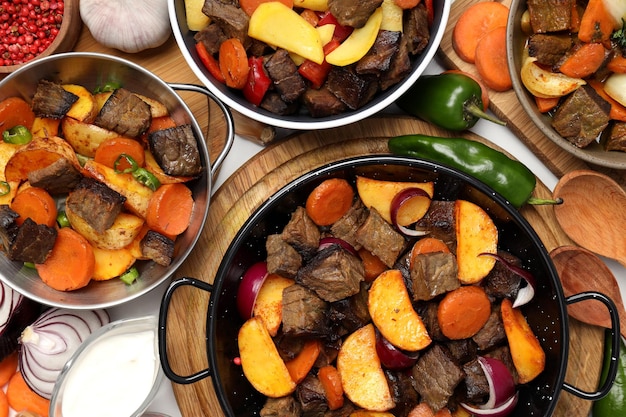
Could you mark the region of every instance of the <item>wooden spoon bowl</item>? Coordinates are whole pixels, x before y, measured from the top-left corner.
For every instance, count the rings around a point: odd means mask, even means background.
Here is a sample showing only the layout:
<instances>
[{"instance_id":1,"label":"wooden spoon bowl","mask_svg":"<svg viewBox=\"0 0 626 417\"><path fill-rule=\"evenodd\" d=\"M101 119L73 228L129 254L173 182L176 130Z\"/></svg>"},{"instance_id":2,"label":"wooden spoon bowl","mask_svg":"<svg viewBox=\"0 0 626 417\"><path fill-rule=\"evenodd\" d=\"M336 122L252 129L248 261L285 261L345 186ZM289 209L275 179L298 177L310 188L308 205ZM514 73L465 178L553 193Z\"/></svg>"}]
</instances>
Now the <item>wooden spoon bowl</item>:
<instances>
[{"instance_id":1,"label":"wooden spoon bowl","mask_svg":"<svg viewBox=\"0 0 626 417\"><path fill-rule=\"evenodd\" d=\"M550 254L562 284L565 296L569 296L588 291L594 291L599 292L612 299L616 306L620 321L620 333L626 338L626 313L618 284L612 272L600 258L592 252L580 247L565 245L552 250ZM589 324L607 328L611 328L611 322L608 310L596 302L586 301L568 305L568 314L578 320Z\"/></svg>"},{"instance_id":2,"label":"wooden spoon bowl","mask_svg":"<svg viewBox=\"0 0 626 417\"><path fill-rule=\"evenodd\" d=\"M569 237L579 245L597 254L614 259L626 266L626 237L624 233L626 229L626 191L615 181L606 175L590 170L576 170L568 173L561 178L555 188L553 194L554 198L563 198L563 203L554 207L555 215L560 226Z\"/></svg>"}]
</instances>

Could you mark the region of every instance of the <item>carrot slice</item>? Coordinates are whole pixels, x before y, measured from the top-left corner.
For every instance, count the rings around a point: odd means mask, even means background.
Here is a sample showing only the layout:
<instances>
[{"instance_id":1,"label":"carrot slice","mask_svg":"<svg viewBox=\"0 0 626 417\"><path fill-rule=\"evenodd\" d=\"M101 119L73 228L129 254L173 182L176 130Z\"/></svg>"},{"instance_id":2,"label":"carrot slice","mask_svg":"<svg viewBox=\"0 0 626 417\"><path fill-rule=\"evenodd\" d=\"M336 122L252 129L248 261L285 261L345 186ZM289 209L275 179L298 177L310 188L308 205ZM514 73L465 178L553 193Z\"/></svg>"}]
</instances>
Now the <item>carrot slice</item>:
<instances>
[{"instance_id":1,"label":"carrot slice","mask_svg":"<svg viewBox=\"0 0 626 417\"><path fill-rule=\"evenodd\" d=\"M358 250L359 257L361 258L365 273L364 272L364 277L366 282L371 282L379 276L383 272L388 269L387 265L375 255L366 249L362 248Z\"/></svg>"},{"instance_id":2,"label":"carrot slice","mask_svg":"<svg viewBox=\"0 0 626 417\"><path fill-rule=\"evenodd\" d=\"M454 340L469 338L478 332L483 326L489 318L491 311L491 304L488 297L483 289L477 286L469 285L460 287L446 294L439 304L437 314L440 327L443 334L447 337Z\"/></svg>"},{"instance_id":3,"label":"carrot slice","mask_svg":"<svg viewBox=\"0 0 626 417\"><path fill-rule=\"evenodd\" d=\"M193 197L190 189L185 185L181 183L173 183L169 184L162 184L153 194L148 205L146 217L146 224L153 230L169 237L174 237L184 232L189 225L194 205Z\"/></svg>"},{"instance_id":4,"label":"carrot slice","mask_svg":"<svg viewBox=\"0 0 626 417\"><path fill-rule=\"evenodd\" d=\"M354 196L354 191L350 185L346 180L338 178L332 178L323 181L311 192L307 199L305 207L308 215L317 225L322 226L330 225L340 219L350 208L352 204Z\"/></svg>"},{"instance_id":5,"label":"carrot slice","mask_svg":"<svg viewBox=\"0 0 626 417\"><path fill-rule=\"evenodd\" d=\"M437 238L431 237L425 237L418 240L413 246L411 251L410 260L411 267L419 254L431 253L442 252L446 253L450 253L449 249L445 242Z\"/></svg>"},{"instance_id":6,"label":"carrot slice","mask_svg":"<svg viewBox=\"0 0 626 417\"><path fill-rule=\"evenodd\" d=\"M427 404L427 403L423 402L414 407L409 413L407 417L435 417L435 414L431 407Z\"/></svg>"},{"instance_id":7,"label":"carrot slice","mask_svg":"<svg viewBox=\"0 0 626 417\"><path fill-rule=\"evenodd\" d=\"M512 81L509 73L506 49L506 27L498 27L484 35L477 45L475 52L475 64L479 75L486 86L496 91L503 92L512 88Z\"/></svg>"},{"instance_id":8,"label":"carrot slice","mask_svg":"<svg viewBox=\"0 0 626 417\"><path fill-rule=\"evenodd\" d=\"M581 18L578 34L578 38L583 42L588 43L596 42L603 43L610 45L610 38L612 33L616 26L616 22L607 10L604 4L604 0L589 0Z\"/></svg>"},{"instance_id":9,"label":"carrot slice","mask_svg":"<svg viewBox=\"0 0 626 417\"><path fill-rule=\"evenodd\" d=\"M603 83L599 81L595 80L589 80L589 85L593 87L596 92L611 105L609 116L610 119L615 120L626 122L626 107L611 97L605 92Z\"/></svg>"},{"instance_id":10,"label":"carrot slice","mask_svg":"<svg viewBox=\"0 0 626 417\"><path fill-rule=\"evenodd\" d=\"M259 5L266 2L273 1L279 1L288 7L293 9L293 0L240 0L239 3L240 8L249 16L251 16Z\"/></svg>"},{"instance_id":11,"label":"carrot slice","mask_svg":"<svg viewBox=\"0 0 626 417\"><path fill-rule=\"evenodd\" d=\"M19 125L23 125L30 130L31 129L35 119L35 115L30 106L25 100L19 97L10 97L0 101L0 134L7 130Z\"/></svg>"},{"instance_id":12,"label":"carrot slice","mask_svg":"<svg viewBox=\"0 0 626 417\"><path fill-rule=\"evenodd\" d=\"M607 69L613 72L620 73L626 73L626 57L625 57L620 54L616 54L616 55L612 57L610 61L607 64Z\"/></svg>"},{"instance_id":13,"label":"carrot slice","mask_svg":"<svg viewBox=\"0 0 626 417\"><path fill-rule=\"evenodd\" d=\"M488 91L482 80L478 77L473 74L464 71L459 69L451 69L444 72L447 73L452 73L461 74L469 77L473 79L480 85L481 89L481 100L483 104L483 110L487 110L490 102Z\"/></svg>"},{"instance_id":14,"label":"carrot slice","mask_svg":"<svg viewBox=\"0 0 626 417\"><path fill-rule=\"evenodd\" d=\"M607 51L601 43L584 43L571 54L567 58L559 67L560 72L570 77L577 78L585 78L591 75L597 71L603 63L605 59Z\"/></svg>"},{"instance_id":15,"label":"carrot slice","mask_svg":"<svg viewBox=\"0 0 626 417\"><path fill-rule=\"evenodd\" d=\"M333 365L327 365L320 368L318 372L318 377L324 390L326 397L329 409L334 410L341 408L344 403L343 389L339 372Z\"/></svg>"},{"instance_id":16,"label":"carrot slice","mask_svg":"<svg viewBox=\"0 0 626 417\"><path fill-rule=\"evenodd\" d=\"M558 105L560 98L561 97L554 97L546 98L534 96L535 101L539 111L542 113L545 113L553 109Z\"/></svg>"},{"instance_id":17,"label":"carrot slice","mask_svg":"<svg viewBox=\"0 0 626 417\"><path fill-rule=\"evenodd\" d=\"M17 350L4 358L0 363L0 386L4 386L8 382L17 370L18 366L18 355Z\"/></svg>"},{"instance_id":18,"label":"carrot slice","mask_svg":"<svg viewBox=\"0 0 626 417\"><path fill-rule=\"evenodd\" d=\"M312 368L320 353L322 346L320 341L316 339L312 339L307 341L296 357L286 362L285 364L291 377L294 382L299 383L303 380Z\"/></svg>"},{"instance_id":19,"label":"carrot slice","mask_svg":"<svg viewBox=\"0 0 626 417\"><path fill-rule=\"evenodd\" d=\"M8 384L6 392L6 396L10 407L17 412L24 411L30 411L44 417L48 417L49 413L50 401L42 397L36 393L28 386L20 372L16 372L11 378Z\"/></svg>"},{"instance_id":20,"label":"carrot slice","mask_svg":"<svg viewBox=\"0 0 626 417\"><path fill-rule=\"evenodd\" d=\"M394 0L394 3L399 7L406 10L411 9L415 7L419 4L421 0Z\"/></svg>"},{"instance_id":21,"label":"carrot slice","mask_svg":"<svg viewBox=\"0 0 626 417\"><path fill-rule=\"evenodd\" d=\"M119 159L117 170L123 170L131 167L127 159L119 157L124 154L132 158L140 167L144 165L145 161L145 152L142 144L136 140L122 137L118 137L108 139L101 143L96 150L94 157L95 161L104 165L110 168L115 168L115 162Z\"/></svg>"},{"instance_id":22,"label":"carrot slice","mask_svg":"<svg viewBox=\"0 0 626 417\"><path fill-rule=\"evenodd\" d=\"M57 212L56 204L53 198L45 189L31 186L22 190L16 195L11 204L11 208L21 216L16 219L17 224L21 225L27 218L31 218L36 224L44 224L52 228L56 224Z\"/></svg>"},{"instance_id":23,"label":"carrot slice","mask_svg":"<svg viewBox=\"0 0 626 417\"><path fill-rule=\"evenodd\" d=\"M462 13L454 27L452 37L452 45L454 50L461 59L469 63L475 63L475 53L477 45L484 35L498 27L506 27L509 9L501 3L493 1L483 1L474 4L465 9Z\"/></svg>"},{"instance_id":24,"label":"carrot slice","mask_svg":"<svg viewBox=\"0 0 626 417\"><path fill-rule=\"evenodd\" d=\"M91 244L79 233L68 227L65 227L58 230L56 241L50 254L44 263L36 265L37 272L44 283L57 290L62 291L69 291L81 288L87 285L92 278L95 267L95 258Z\"/></svg>"},{"instance_id":25,"label":"carrot slice","mask_svg":"<svg viewBox=\"0 0 626 417\"><path fill-rule=\"evenodd\" d=\"M240 40L236 38L230 38L220 44L219 57L219 63L220 69L225 79L226 85L232 88L241 89L245 86L248 78L249 66L246 51Z\"/></svg>"}]
</instances>

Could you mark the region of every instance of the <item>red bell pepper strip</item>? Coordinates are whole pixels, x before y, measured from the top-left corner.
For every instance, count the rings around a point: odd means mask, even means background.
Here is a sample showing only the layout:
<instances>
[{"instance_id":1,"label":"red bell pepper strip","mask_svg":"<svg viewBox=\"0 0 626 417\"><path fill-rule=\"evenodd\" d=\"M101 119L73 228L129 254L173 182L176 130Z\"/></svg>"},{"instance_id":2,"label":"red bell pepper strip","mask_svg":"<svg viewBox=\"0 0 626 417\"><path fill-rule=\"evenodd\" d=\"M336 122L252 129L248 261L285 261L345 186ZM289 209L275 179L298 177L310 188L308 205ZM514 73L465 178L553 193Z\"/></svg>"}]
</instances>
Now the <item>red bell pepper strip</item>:
<instances>
[{"instance_id":1,"label":"red bell pepper strip","mask_svg":"<svg viewBox=\"0 0 626 417\"><path fill-rule=\"evenodd\" d=\"M251 56L248 60L250 69L247 81L242 91L245 98L253 104L258 106L261 102L265 94L271 85L272 81L266 73L264 68L263 57L257 57Z\"/></svg>"},{"instance_id":2,"label":"red bell pepper strip","mask_svg":"<svg viewBox=\"0 0 626 417\"><path fill-rule=\"evenodd\" d=\"M218 61L211 55L208 52L205 46L201 41L195 44L196 51L201 61L205 67L214 78L221 83L225 83L225 79L220 69Z\"/></svg>"},{"instance_id":3,"label":"red bell pepper strip","mask_svg":"<svg viewBox=\"0 0 626 417\"><path fill-rule=\"evenodd\" d=\"M320 18L318 22L318 26L322 26L328 24L332 24L336 26L333 33L333 39L337 39L340 43L347 38L351 34L354 29L353 27L341 25L337 20L336 17L329 12L325 12Z\"/></svg>"},{"instance_id":4,"label":"red bell pepper strip","mask_svg":"<svg viewBox=\"0 0 626 417\"><path fill-rule=\"evenodd\" d=\"M319 89L324 83L332 66L325 60L320 64L314 62L307 59L302 63L298 69L298 72L305 78L310 81L312 88ZM333 38L331 41L324 46L324 54L325 56L341 44L338 40Z\"/></svg>"}]
</instances>

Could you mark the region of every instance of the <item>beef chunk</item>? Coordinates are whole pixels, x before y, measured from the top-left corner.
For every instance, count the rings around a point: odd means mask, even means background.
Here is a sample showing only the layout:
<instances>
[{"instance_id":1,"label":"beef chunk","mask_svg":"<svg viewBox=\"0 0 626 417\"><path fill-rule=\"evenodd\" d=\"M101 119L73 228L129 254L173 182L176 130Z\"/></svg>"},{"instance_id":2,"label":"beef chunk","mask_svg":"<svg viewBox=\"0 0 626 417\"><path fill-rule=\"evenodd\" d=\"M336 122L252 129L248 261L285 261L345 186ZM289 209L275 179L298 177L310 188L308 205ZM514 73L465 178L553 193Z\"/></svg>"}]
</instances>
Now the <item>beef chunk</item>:
<instances>
[{"instance_id":1,"label":"beef chunk","mask_svg":"<svg viewBox=\"0 0 626 417\"><path fill-rule=\"evenodd\" d=\"M552 120L552 125L558 133L574 145L580 148L584 148L596 139L604 129L608 126L609 120L610 104L597 93L594 88L588 85L583 85L568 96L558 108Z\"/></svg>"},{"instance_id":2,"label":"beef chunk","mask_svg":"<svg viewBox=\"0 0 626 417\"><path fill-rule=\"evenodd\" d=\"M343 240L353 246L357 251L361 246L356 239L356 232L366 219L368 215L368 211L361 201L360 199L356 199L354 203L348 211L337 221L331 226L331 232L333 236Z\"/></svg>"},{"instance_id":3,"label":"beef chunk","mask_svg":"<svg viewBox=\"0 0 626 417\"><path fill-rule=\"evenodd\" d=\"M490 349L506 341L506 335L500 313L499 303L498 305L492 305L492 311L487 321L480 331L473 336L472 339L476 344L480 350L485 351Z\"/></svg>"},{"instance_id":4,"label":"beef chunk","mask_svg":"<svg viewBox=\"0 0 626 417\"><path fill-rule=\"evenodd\" d=\"M96 232L101 233L112 226L116 218L123 208L126 198L102 183L89 177L84 177L66 199L66 207L81 218L93 228Z\"/></svg>"},{"instance_id":5,"label":"beef chunk","mask_svg":"<svg viewBox=\"0 0 626 417\"><path fill-rule=\"evenodd\" d=\"M202 173L203 168L196 138L190 125L186 124L153 132L148 135L148 143L156 161L166 174L174 176L194 177L198 176Z\"/></svg>"},{"instance_id":6,"label":"beef chunk","mask_svg":"<svg viewBox=\"0 0 626 417\"><path fill-rule=\"evenodd\" d=\"M28 217L18 229L16 236L10 247L8 258L14 261L29 262L37 264L44 263L53 248L56 239L57 233L56 229L43 224L38 224Z\"/></svg>"},{"instance_id":7,"label":"beef chunk","mask_svg":"<svg viewBox=\"0 0 626 417\"><path fill-rule=\"evenodd\" d=\"M324 300L330 302L334 302L358 293L360 289L360 284L364 279L364 268L361 260L338 245L332 245L319 251L311 261L299 270L296 276L296 282L309 288L316 292L316 294Z\"/></svg>"},{"instance_id":8,"label":"beef chunk","mask_svg":"<svg viewBox=\"0 0 626 417\"><path fill-rule=\"evenodd\" d=\"M313 256L319 247L320 233L318 226L308 216L304 207L300 206L292 213L290 220L283 230L281 235L282 239L293 247L307 259Z\"/></svg>"},{"instance_id":9,"label":"beef chunk","mask_svg":"<svg viewBox=\"0 0 626 417\"><path fill-rule=\"evenodd\" d=\"M375 76L364 74L357 74L349 67L341 67L333 66L328 74L327 85L328 89L346 105L350 110L356 110L371 100L378 90L378 84Z\"/></svg>"},{"instance_id":10,"label":"beef chunk","mask_svg":"<svg viewBox=\"0 0 626 417\"><path fill-rule=\"evenodd\" d=\"M304 79L299 73L297 67L291 58L287 50L283 49L279 49L267 59L265 63L265 67L269 76L272 80L274 86L279 93L283 101L287 103L292 103L298 101L299 99L306 90L306 85Z\"/></svg>"},{"instance_id":11,"label":"beef chunk","mask_svg":"<svg viewBox=\"0 0 626 417\"><path fill-rule=\"evenodd\" d=\"M450 250L454 253L456 246L456 235L454 209L455 204L454 201L449 201L433 200L426 214L416 223L416 230L429 231L429 236L441 239L445 242Z\"/></svg>"},{"instance_id":12,"label":"beef chunk","mask_svg":"<svg viewBox=\"0 0 626 417\"><path fill-rule=\"evenodd\" d=\"M406 244L403 236L396 231L390 224L386 222L374 208L369 210L369 214L366 220L356 233L356 239L359 244L376 256L388 267L392 267L404 249Z\"/></svg>"},{"instance_id":13,"label":"beef chunk","mask_svg":"<svg viewBox=\"0 0 626 417\"><path fill-rule=\"evenodd\" d=\"M212 22L194 35L194 40L203 44L207 50L210 55L214 55L219 53L220 46L224 41L228 39L222 28L218 23Z\"/></svg>"},{"instance_id":14,"label":"beef chunk","mask_svg":"<svg viewBox=\"0 0 626 417\"><path fill-rule=\"evenodd\" d=\"M302 257L292 246L285 242L280 234L274 234L268 236L266 241L267 263L268 272L277 274L287 278L294 278L302 264Z\"/></svg>"},{"instance_id":15,"label":"beef chunk","mask_svg":"<svg viewBox=\"0 0 626 417\"><path fill-rule=\"evenodd\" d=\"M571 13L574 0L527 0L527 6L529 11L531 27L534 33L543 33L567 31L572 27Z\"/></svg>"},{"instance_id":16,"label":"beef chunk","mask_svg":"<svg viewBox=\"0 0 626 417\"><path fill-rule=\"evenodd\" d=\"M489 394L489 386L486 377L478 360L479 359L475 359L463 365L463 370L465 374L463 397L467 401L473 403L484 403Z\"/></svg>"},{"instance_id":17,"label":"beef chunk","mask_svg":"<svg viewBox=\"0 0 626 417\"><path fill-rule=\"evenodd\" d=\"M399 49L401 32L394 31L380 30L374 44L370 49L367 54L356 63L356 72L359 74L374 74L378 77L389 69L391 65L392 59Z\"/></svg>"},{"instance_id":18,"label":"beef chunk","mask_svg":"<svg viewBox=\"0 0 626 417\"><path fill-rule=\"evenodd\" d=\"M477 347L475 342L471 339L461 339L457 340L451 340L444 343L449 352L452 358L458 363L464 363L469 361L475 358L477 353Z\"/></svg>"},{"instance_id":19,"label":"beef chunk","mask_svg":"<svg viewBox=\"0 0 626 417\"><path fill-rule=\"evenodd\" d=\"M357 28L363 27L374 11L382 4L383 0L329 0L328 3L329 10L336 18L341 25Z\"/></svg>"},{"instance_id":20,"label":"beef chunk","mask_svg":"<svg viewBox=\"0 0 626 417\"><path fill-rule=\"evenodd\" d=\"M312 291L305 287L297 284L295 284L283 289L282 309L283 319L282 329L285 334L299 336L324 336L329 334L327 315L328 309L328 303L323 300Z\"/></svg>"},{"instance_id":21,"label":"beef chunk","mask_svg":"<svg viewBox=\"0 0 626 417\"><path fill-rule=\"evenodd\" d=\"M410 55L415 55L421 53L427 46L430 39L430 29L428 21L428 12L423 2L417 6L404 12L403 17L403 42L407 46L404 46Z\"/></svg>"},{"instance_id":22,"label":"beef chunk","mask_svg":"<svg viewBox=\"0 0 626 417\"><path fill-rule=\"evenodd\" d=\"M482 280L481 284L490 298L495 299L509 298L514 299L518 292L522 278L513 272L503 263L498 261L486 277ZM521 267L521 260L517 257L505 251L499 250L497 254L510 264Z\"/></svg>"},{"instance_id":23,"label":"beef chunk","mask_svg":"<svg viewBox=\"0 0 626 417\"><path fill-rule=\"evenodd\" d=\"M98 126L115 132L123 136L136 137L146 132L150 125L151 121L151 113L150 106L136 95L125 88L117 88L109 97L103 106L93 123Z\"/></svg>"},{"instance_id":24,"label":"beef chunk","mask_svg":"<svg viewBox=\"0 0 626 417\"><path fill-rule=\"evenodd\" d=\"M171 264L172 259L174 255L174 241L171 239L155 231L149 230L140 242L141 251L143 256L154 261L156 263L163 266L167 266Z\"/></svg>"},{"instance_id":25,"label":"beef chunk","mask_svg":"<svg viewBox=\"0 0 626 417\"><path fill-rule=\"evenodd\" d=\"M298 102L287 103L282 99L280 94L275 91L271 90L266 92L260 104L260 107L270 112L280 115L288 115L296 113L298 109Z\"/></svg>"},{"instance_id":26,"label":"beef chunk","mask_svg":"<svg viewBox=\"0 0 626 417\"><path fill-rule=\"evenodd\" d=\"M339 337L353 332L371 321L368 306L368 293L366 288L363 284L360 291L356 294L352 296L330 303L329 318L334 331Z\"/></svg>"},{"instance_id":27,"label":"beef chunk","mask_svg":"<svg viewBox=\"0 0 626 417\"><path fill-rule=\"evenodd\" d=\"M58 119L64 117L74 103L78 100L78 96L64 89L60 84L43 79L38 82L36 90L32 100L31 107L36 116L40 117Z\"/></svg>"},{"instance_id":28,"label":"beef chunk","mask_svg":"<svg viewBox=\"0 0 626 417\"><path fill-rule=\"evenodd\" d=\"M319 89L310 88L302 95L302 101L313 118L314 117L324 117L338 114L346 110L347 106L326 87L323 86Z\"/></svg>"},{"instance_id":29,"label":"beef chunk","mask_svg":"<svg viewBox=\"0 0 626 417\"><path fill-rule=\"evenodd\" d=\"M334 410L330 410L324 413L324 417L350 417L356 409L355 405L345 398L344 404L341 408Z\"/></svg>"},{"instance_id":30,"label":"beef chunk","mask_svg":"<svg viewBox=\"0 0 626 417\"><path fill-rule=\"evenodd\" d=\"M537 63L543 65L551 67L557 65L572 46L572 38L568 35L540 34L534 34L529 37L528 46L528 52L531 57L537 58Z\"/></svg>"},{"instance_id":31,"label":"beef chunk","mask_svg":"<svg viewBox=\"0 0 626 417\"><path fill-rule=\"evenodd\" d=\"M419 402L419 397L417 392L413 387L411 377L409 374L403 371L397 371L385 370L385 376L388 382L394 403L396 404L393 410L393 415L397 417L406 417L409 413Z\"/></svg>"},{"instance_id":32,"label":"beef chunk","mask_svg":"<svg viewBox=\"0 0 626 417\"><path fill-rule=\"evenodd\" d=\"M445 347L435 344L420 357L412 370L414 388L421 396L423 401L429 404L435 412L446 406L456 387L462 380L464 376L463 370L450 357Z\"/></svg>"},{"instance_id":33,"label":"beef chunk","mask_svg":"<svg viewBox=\"0 0 626 417\"><path fill-rule=\"evenodd\" d=\"M435 252L436 253L419 254L414 260L411 270L412 292L414 301L429 300L439 295L460 287L460 283L457 277L457 264L455 256L451 253Z\"/></svg>"},{"instance_id":34,"label":"beef chunk","mask_svg":"<svg viewBox=\"0 0 626 417\"><path fill-rule=\"evenodd\" d=\"M302 413L302 417L313 417L322 416L328 409L328 407L324 389L319 379L314 374L308 374L305 378L298 386L296 391L296 395L301 405Z\"/></svg>"},{"instance_id":35,"label":"beef chunk","mask_svg":"<svg viewBox=\"0 0 626 417\"><path fill-rule=\"evenodd\" d=\"M434 301L431 301L424 304L419 304L416 310L423 322L431 339L435 341L443 341L448 340L443 334L439 325L438 318L438 303Z\"/></svg>"},{"instance_id":36,"label":"beef chunk","mask_svg":"<svg viewBox=\"0 0 626 417\"><path fill-rule=\"evenodd\" d=\"M290 395L285 397L275 398L268 397L260 412L260 417L301 417L301 408L300 403L296 400L294 396Z\"/></svg>"},{"instance_id":37,"label":"beef chunk","mask_svg":"<svg viewBox=\"0 0 626 417\"><path fill-rule=\"evenodd\" d=\"M626 152L626 122L615 121L608 131L603 132L601 140L602 145L606 151L619 151Z\"/></svg>"},{"instance_id":38,"label":"beef chunk","mask_svg":"<svg viewBox=\"0 0 626 417\"><path fill-rule=\"evenodd\" d=\"M11 245L15 240L19 227L16 220L20 215L9 207L11 206L3 203L0 207L0 242L2 245L2 250L9 255Z\"/></svg>"},{"instance_id":39,"label":"beef chunk","mask_svg":"<svg viewBox=\"0 0 626 417\"><path fill-rule=\"evenodd\" d=\"M247 34L249 23L249 16L238 6L238 2L234 2L217 0L206 0L202 8L202 12L206 15L221 28L227 38L237 38L246 46L249 42L249 38Z\"/></svg>"},{"instance_id":40,"label":"beef chunk","mask_svg":"<svg viewBox=\"0 0 626 417\"><path fill-rule=\"evenodd\" d=\"M389 69L379 78L379 88L383 91L403 80L409 75L412 70L412 66L409 54L408 43L408 38L403 35L400 40L400 44L398 49L391 59Z\"/></svg>"},{"instance_id":41,"label":"beef chunk","mask_svg":"<svg viewBox=\"0 0 626 417\"><path fill-rule=\"evenodd\" d=\"M66 158L62 157L46 167L29 172L27 176L29 183L33 186L46 189L51 195L66 194L72 191L78 184L82 178L82 173Z\"/></svg>"}]
</instances>

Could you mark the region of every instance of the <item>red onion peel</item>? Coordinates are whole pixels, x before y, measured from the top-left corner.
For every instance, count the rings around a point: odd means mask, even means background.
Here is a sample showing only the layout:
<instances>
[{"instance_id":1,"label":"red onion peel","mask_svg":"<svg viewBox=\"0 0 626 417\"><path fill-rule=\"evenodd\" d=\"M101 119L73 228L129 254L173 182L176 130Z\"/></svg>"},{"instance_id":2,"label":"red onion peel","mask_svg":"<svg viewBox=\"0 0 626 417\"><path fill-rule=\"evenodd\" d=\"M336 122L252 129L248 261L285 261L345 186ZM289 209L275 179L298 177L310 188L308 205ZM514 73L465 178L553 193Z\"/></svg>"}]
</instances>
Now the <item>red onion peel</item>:
<instances>
[{"instance_id":1,"label":"red onion peel","mask_svg":"<svg viewBox=\"0 0 626 417\"><path fill-rule=\"evenodd\" d=\"M526 285L520 288L513 303L513 307L516 308L526 304L531 301L534 296L536 288L536 281L533 275L528 271L509 262L501 256L493 253L481 253L481 257L483 255L491 256L501 263L510 271L521 277L526 283Z\"/></svg>"},{"instance_id":2,"label":"red onion peel","mask_svg":"<svg viewBox=\"0 0 626 417\"><path fill-rule=\"evenodd\" d=\"M391 204L390 213L392 224L403 234L409 236L423 236L429 232L424 231L419 231L408 228L407 226L416 222L424 216L430 207L431 199L428 193L423 189L415 187L411 187L402 190L393 197Z\"/></svg>"},{"instance_id":3,"label":"red onion peel","mask_svg":"<svg viewBox=\"0 0 626 417\"><path fill-rule=\"evenodd\" d=\"M267 267L267 263L264 261L260 261L250 266L244 273L238 288L237 297L237 308L242 318L246 320L252 317L255 303L259 292L268 274Z\"/></svg>"}]
</instances>

